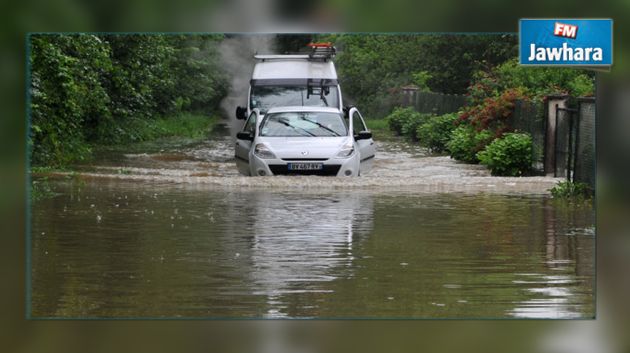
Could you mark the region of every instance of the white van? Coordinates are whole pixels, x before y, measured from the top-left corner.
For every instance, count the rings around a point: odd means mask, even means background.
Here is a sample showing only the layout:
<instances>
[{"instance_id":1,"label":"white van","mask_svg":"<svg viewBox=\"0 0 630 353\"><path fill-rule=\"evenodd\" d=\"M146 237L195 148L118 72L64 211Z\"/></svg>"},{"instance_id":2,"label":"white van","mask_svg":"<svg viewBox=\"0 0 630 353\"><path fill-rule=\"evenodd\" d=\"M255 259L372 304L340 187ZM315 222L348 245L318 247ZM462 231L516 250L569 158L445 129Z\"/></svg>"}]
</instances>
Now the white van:
<instances>
[{"instance_id":1,"label":"white van","mask_svg":"<svg viewBox=\"0 0 630 353\"><path fill-rule=\"evenodd\" d=\"M342 96L335 67L332 61L335 55L335 49L331 43L310 43L312 50L309 54L295 55L255 55L256 62L250 83L247 106L236 108L236 119L246 120L254 109L258 109L263 116L271 107L294 106L329 107L343 110Z\"/></svg>"}]
</instances>

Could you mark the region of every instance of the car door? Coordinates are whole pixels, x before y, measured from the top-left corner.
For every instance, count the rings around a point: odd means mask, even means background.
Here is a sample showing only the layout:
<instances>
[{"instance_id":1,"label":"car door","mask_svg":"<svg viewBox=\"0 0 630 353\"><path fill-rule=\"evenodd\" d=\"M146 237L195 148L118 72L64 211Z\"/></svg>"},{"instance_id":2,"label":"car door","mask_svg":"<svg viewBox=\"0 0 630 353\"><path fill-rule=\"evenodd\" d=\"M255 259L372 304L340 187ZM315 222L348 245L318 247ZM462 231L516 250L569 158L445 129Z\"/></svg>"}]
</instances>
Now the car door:
<instances>
[{"instance_id":1,"label":"car door","mask_svg":"<svg viewBox=\"0 0 630 353\"><path fill-rule=\"evenodd\" d=\"M237 134L237 137L235 147L235 156L237 167L240 173L244 175L250 175L249 160L249 153L252 146L253 141L248 139L239 139ZM244 133L254 138L257 124L258 116L258 110L254 110L250 115L246 121L242 129L239 134Z\"/></svg>"},{"instance_id":2,"label":"car door","mask_svg":"<svg viewBox=\"0 0 630 353\"><path fill-rule=\"evenodd\" d=\"M368 171L372 168L373 162L375 155L375 148L373 139L371 137L366 139L362 138L359 138L359 133L368 131L363 118L360 113L356 108L352 108L349 113L350 117L350 126L360 153L360 172L364 173Z\"/></svg>"}]
</instances>

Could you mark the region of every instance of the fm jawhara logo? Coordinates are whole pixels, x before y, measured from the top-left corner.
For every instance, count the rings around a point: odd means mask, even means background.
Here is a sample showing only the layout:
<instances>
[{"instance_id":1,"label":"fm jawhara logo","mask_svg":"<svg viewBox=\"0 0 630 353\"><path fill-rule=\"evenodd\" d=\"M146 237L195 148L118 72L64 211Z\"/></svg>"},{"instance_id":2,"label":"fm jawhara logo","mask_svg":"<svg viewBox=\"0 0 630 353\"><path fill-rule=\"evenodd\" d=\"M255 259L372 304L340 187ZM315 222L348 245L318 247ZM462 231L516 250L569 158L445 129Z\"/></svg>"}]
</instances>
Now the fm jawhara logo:
<instances>
[{"instance_id":1,"label":"fm jawhara logo","mask_svg":"<svg viewBox=\"0 0 630 353\"><path fill-rule=\"evenodd\" d=\"M549 65L572 66L612 66L612 20L608 19L521 19L519 28L520 54L520 63L524 65Z\"/></svg>"}]
</instances>

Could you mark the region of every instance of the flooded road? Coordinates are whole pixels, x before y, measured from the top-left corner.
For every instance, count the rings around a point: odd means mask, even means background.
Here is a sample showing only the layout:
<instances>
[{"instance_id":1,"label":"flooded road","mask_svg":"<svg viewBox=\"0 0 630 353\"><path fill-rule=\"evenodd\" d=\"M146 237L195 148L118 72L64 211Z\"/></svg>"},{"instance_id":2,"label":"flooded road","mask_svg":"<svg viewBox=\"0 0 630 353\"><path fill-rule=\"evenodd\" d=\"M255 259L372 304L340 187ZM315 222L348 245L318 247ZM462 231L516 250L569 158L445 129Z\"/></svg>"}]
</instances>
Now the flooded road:
<instances>
[{"instance_id":1,"label":"flooded road","mask_svg":"<svg viewBox=\"0 0 630 353\"><path fill-rule=\"evenodd\" d=\"M299 177L241 178L234 168L231 138L227 137L196 145L136 153L103 155L96 164L84 167L80 177L54 179L50 182L58 196L35 202L32 207L31 267L32 317L82 318L86 317L305 318L585 318L594 317L594 213L589 205L561 203L548 197L546 191L556 180L545 178L491 178L482 167L456 164L446 157L432 157L417 147L394 141L380 143L374 170L362 178Z\"/></svg>"}]
</instances>

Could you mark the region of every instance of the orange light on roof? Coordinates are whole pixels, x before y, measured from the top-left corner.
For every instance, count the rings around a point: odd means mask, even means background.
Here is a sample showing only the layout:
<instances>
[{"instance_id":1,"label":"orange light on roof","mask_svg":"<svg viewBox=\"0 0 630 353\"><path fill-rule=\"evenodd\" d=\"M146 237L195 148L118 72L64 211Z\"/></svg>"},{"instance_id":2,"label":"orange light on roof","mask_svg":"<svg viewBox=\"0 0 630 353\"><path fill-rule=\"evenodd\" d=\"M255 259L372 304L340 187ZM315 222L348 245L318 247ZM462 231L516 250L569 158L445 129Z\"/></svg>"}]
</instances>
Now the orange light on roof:
<instances>
[{"instance_id":1,"label":"orange light on roof","mask_svg":"<svg viewBox=\"0 0 630 353\"><path fill-rule=\"evenodd\" d=\"M314 43L312 42L307 45L308 46L312 48L329 48L333 47L333 44L330 42L318 42Z\"/></svg>"}]
</instances>

